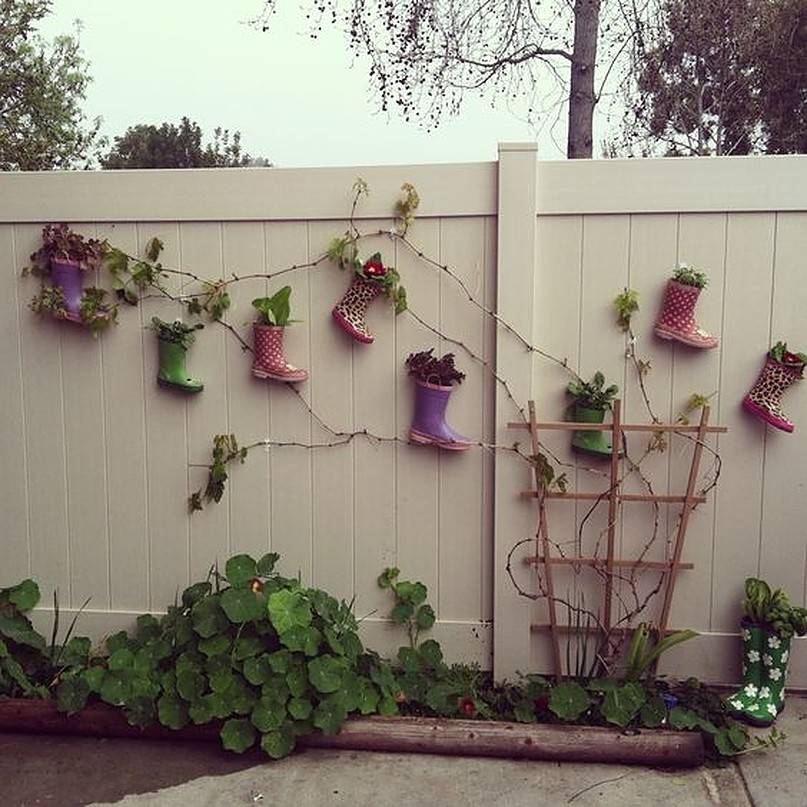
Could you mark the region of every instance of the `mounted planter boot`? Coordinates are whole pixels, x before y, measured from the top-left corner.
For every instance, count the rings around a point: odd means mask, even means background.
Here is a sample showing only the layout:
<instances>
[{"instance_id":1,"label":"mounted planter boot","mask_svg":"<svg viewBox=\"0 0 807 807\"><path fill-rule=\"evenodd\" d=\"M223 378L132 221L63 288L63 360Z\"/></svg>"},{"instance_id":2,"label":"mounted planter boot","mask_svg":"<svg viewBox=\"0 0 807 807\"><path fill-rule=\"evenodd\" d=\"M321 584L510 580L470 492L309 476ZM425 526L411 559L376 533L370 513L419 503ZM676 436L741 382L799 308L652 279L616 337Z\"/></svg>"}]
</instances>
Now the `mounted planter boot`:
<instances>
[{"instance_id":1,"label":"mounted planter boot","mask_svg":"<svg viewBox=\"0 0 807 807\"><path fill-rule=\"evenodd\" d=\"M416 389L415 413L410 432L410 440L415 443L425 445L434 445L440 448L459 451L469 449L472 444L470 440L454 431L446 422L445 417L446 410L453 386L443 386L416 380Z\"/></svg>"},{"instance_id":2,"label":"mounted planter boot","mask_svg":"<svg viewBox=\"0 0 807 807\"><path fill-rule=\"evenodd\" d=\"M780 405L780 400L784 392L796 381L802 378L805 365L795 354L785 353L783 361L778 361L768 352L765 363L755 384L742 401L743 409L778 429L790 433L794 432L795 426L784 414Z\"/></svg>"},{"instance_id":3,"label":"mounted planter boot","mask_svg":"<svg viewBox=\"0 0 807 807\"><path fill-rule=\"evenodd\" d=\"M379 283L366 279L355 273L350 286L340 301L332 310L332 315L337 324L356 341L367 344L373 343L375 337L368 330L365 317L368 306L383 290Z\"/></svg>"},{"instance_id":4,"label":"mounted planter boot","mask_svg":"<svg viewBox=\"0 0 807 807\"><path fill-rule=\"evenodd\" d=\"M256 323L253 325L255 357L251 373L257 378L289 382L300 382L309 379L307 370L297 368L287 362L283 352L283 338L285 327L281 326L269 326Z\"/></svg>"},{"instance_id":5,"label":"mounted planter boot","mask_svg":"<svg viewBox=\"0 0 807 807\"><path fill-rule=\"evenodd\" d=\"M61 290L64 298L64 306L66 313L64 318L72 322L81 323L80 309L83 291L83 273L79 262L50 259L50 275L53 286Z\"/></svg>"},{"instance_id":6,"label":"mounted planter boot","mask_svg":"<svg viewBox=\"0 0 807 807\"><path fill-rule=\"evenodd\" d=\"M185 366L187 349L177 342L162 339L158 339L159 351L159 362L158 383L163 386L177 389L189 393L197 393L203 389L203 383L199 380L189 376Z\"/></svg>"},{"instance_id":7,"label":"mounted planter boot","mask_svg":"<svg viewBox=\"0 0 807 807\"><path fill-rule=\"evenodd\" d=\"M770 726L784 707L784 691L791 644L791 639L777 634L769 629L744 620L742 624L743 650L743 687L726 700L735 716L755 726Z\"/></svg>"},{"instance_id":8,"label":"mounted planter boot","mask_svg":"<svg viewBox=\"0 0 807 807\"><path fill-rule=\"evenodd\" d=\"M694 310L701 291L698 287L681 283L672 279L667 282L661 311L654 328L655 334L662 339L678 341L691 347L705 349L712 349L718 347L719 339L700 328L695 321Z\"/></svg>"},{"instance_id":9,"label":"mounted planter boot","mask_svg":"<svg viewBox=\"0 0 807 807\"><path fill-rule=\"evenodd\" d=\"M573 431L571 443L573 450L598 456L608 458L612 457L612 447L611 440L604 432L596 431ZM604 423L605 411L587 408L575 403L572 408L571 420L575 422L588 423Z\"/></svg>"}]
</instances>

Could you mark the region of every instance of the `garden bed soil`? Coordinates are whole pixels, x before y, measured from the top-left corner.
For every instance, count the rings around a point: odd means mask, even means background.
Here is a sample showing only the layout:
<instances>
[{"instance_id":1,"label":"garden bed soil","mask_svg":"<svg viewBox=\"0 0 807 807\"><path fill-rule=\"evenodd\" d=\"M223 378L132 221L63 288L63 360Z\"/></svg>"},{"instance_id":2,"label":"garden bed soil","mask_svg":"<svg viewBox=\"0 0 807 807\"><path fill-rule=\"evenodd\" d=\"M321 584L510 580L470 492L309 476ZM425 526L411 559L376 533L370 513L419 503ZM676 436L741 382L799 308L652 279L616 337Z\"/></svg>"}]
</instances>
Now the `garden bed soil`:
<instances>
[{"instance_id":1,"label":"garden bed soil","mask_svg":"<svg viewBox=\"0 0 807 807\"><path fill-rule=\"evenodd\" d=\"M646 730L628 734L615 728L447 719L423 717L373 717L349 718L338 735L329 736L318 733L298 738L298 746L404 753L419 753L601 763L636 764L651 766L694 767L704 762L704 747L700 733L665 730ZM129 725L121 710L99 703L90 705L71 717L57 711L55 701L0 698L0 732L79 735L86 736L220 742L220 722L173 730L157 725L143 729Z\"/></svg>"}]
</instances>

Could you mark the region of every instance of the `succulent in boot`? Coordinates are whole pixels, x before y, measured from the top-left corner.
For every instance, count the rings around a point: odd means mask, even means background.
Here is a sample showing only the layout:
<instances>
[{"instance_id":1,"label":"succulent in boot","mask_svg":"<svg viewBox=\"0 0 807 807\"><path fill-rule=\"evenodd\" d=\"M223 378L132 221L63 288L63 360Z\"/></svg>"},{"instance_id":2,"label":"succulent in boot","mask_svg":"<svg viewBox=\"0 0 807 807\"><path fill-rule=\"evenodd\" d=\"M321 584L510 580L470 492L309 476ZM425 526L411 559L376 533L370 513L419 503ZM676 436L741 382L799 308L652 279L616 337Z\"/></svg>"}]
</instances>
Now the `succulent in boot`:
<instances>
[{"instance_id":1,"label":"succulent in boot","mask_svg":"<svg viewBox=\"0 0 807 807\"><path fill-rule=\"evenodd\" d=\"M473 444L469 439L459 434L447 424L445 416L453 385L461 383L465 376L454 365L454 355L449 353L438 359L433 356L433 348L429 350L409 355L405 363L409 373L416 381L415 413L410 430L410 440L414 443L424 445L433 445L439 448L456 451L467 450Z\"/></svg>"},{"instance_id":2,"label":"succulent in boot","mask_svg":"<svg viewBox=\"0 0 807 807\"><path fill-rule=\"evenodd\" d=\"M706 274L682 264L674 271L673 278L668 281L665 291L661 310L653 331L659 338L677 341L694 348L709 349L716 348L720 340L699 327L695 319L695 306L702 290L706 287L708 280Z\"/></svg>"},{"instance_id":3,"label":"succulent in boot","mask_svg":"<svg viewBox=\"0 0 807 807\"><path fill-rule=\"evenodd\" d=\"M406 309L406 296L404 288L399 285L399 275L395 269L384 265L380 253L376 253L362 264L356 257L350 260L343 256L339 260L341 268L351 264L353 271L351 284L341 299L332 310L332 317L339 326L356 341L367 344L373 343L375 337L369 330L365 319L367 310L371 302L384 292L395 304L396 315Z\"/></svg>"},{"instance_id":4,"label":"succulent in boot","mask_svg":"<svg viewBox=\"0 0 807 807\"><path fill-rule=\"evenodd\" d=\"M201 323L191 326L186 325L178 320L168 323L156 317L152 317L152 327L158 336L159 358L158 383L162 386L169 387L187 393L196 393L201 391L204 385L200 380L192 377L188 373L186 367L186 359L188 351L195 340L195 331L200 330L204 327Z\"/></svg>"},{"instance_id":5,"label":"succulent in boot","mask_svg":"<svg viewBox=\"0 0 807 807\"><path fill-rule=\"evenodd\" d=\"M788 351L786 343L780 341L768 352L762 369L754 385L743 400L743 407L752 414L778 429L790 433L796 428L781 409L781 398L785 391L796 381L802 379L807 358L804 353L795 353Z\"/></svg>"},{"instance_id":6,"label":"succulent in boot","mask_svg":"<svg viewBox=\"0 0 807 807\"><path fill-rule=\"evenodd\" d=\"M569 382L567 393L575 399L567 412L567 419L572 422L589 423L603 423L606 411L611 409L612 402L618 391L617 385L605 386L605 377L599 370L588 383L581 380ZM581 431L573 431L571 443L573 450L595 456L610 458L612 454L611 437L602 431Z\"/></svg>"},{"instance_id":7,"label":"succulent in boot","mask_svg":"<svg viewBox=\"0 0 807 807\"><path fill-rule=\"evenodd\" d=\"M253 324L254 340L254 358L252 373L256 378L289 382L304 382L308 377L308 371L296 367L287 362L283 348L283 340L286 326L292 322L290 318L290 298L292 291L290 286L284 286L271 297L257 298L251 302L259 314L259 320Z\"/></svg>"}]
</instances>

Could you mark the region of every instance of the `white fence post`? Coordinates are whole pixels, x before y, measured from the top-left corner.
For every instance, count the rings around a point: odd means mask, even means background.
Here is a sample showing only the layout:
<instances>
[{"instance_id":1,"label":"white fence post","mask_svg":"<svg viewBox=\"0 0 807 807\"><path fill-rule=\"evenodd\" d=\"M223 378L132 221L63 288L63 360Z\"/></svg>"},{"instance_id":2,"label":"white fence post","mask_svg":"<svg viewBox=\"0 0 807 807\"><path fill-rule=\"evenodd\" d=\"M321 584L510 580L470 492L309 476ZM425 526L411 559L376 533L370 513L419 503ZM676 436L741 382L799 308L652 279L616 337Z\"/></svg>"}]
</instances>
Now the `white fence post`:
<instances>
[{"instance_id":1,"label":"white fence post","mask_svg":"<svg viewBox=\"0 0 807 807\"><path fill-rule=\"evenodd\" d=\"M497 295L497 311L500 317L528 339L532 337L533 329L537 211L537 145L533 143L509 143L499 145ZM495 478L494 552L494 672L496 679L513 678L517 670L526 673L530 667L530 638L531 602L518 594L506 570L508 554L516 542L535 533L535 509L525 506L518 493L531 485L529 470L523 461L509 452L497 452ZM526 433L507 429L507 423L520 419L517 407L525 408L532 393L532 355L512 334L499 326L497 330L497 375L507 381L515 403L501 384L497 384L496 406L497 444L511 445L518 440L524 445L529 443ZM527 589L531 587L530 575L520 560L531 548L525 544L514 557L513 572Z\"/></svg>"}]
</instances>

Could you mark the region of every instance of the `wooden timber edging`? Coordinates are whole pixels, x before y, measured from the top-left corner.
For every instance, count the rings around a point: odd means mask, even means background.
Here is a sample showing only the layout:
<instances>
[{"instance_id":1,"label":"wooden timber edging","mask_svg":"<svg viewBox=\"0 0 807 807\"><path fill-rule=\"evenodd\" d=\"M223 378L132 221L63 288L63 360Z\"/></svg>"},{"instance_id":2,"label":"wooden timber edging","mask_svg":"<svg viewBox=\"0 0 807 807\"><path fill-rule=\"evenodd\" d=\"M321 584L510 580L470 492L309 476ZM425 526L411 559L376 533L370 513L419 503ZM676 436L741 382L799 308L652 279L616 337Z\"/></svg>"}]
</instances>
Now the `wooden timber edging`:
<instances>
[{"instance_id":1,"label":"wooden timber edging","mask_svg":"<svg viewBox=\"0 0 807 807\"><path fill-rule=\"evenodd\" d=\"M329 736L318 733L298 738L298 746L403 753L420 753L576 762L632 764L675 767L694 767L704 762L704 747L700 733L665 730L643 730L637 733L623 733L617 728L465 720L422 717L351 717L338 735ZM220 722L174 730L157 725L142 729L129 725L121 710L102 704L93 704L71 717L58 712L54 701L19 699L0 700L0 732L73 735L189 741L219 741Z\"/></svg>"}]
</instances>

